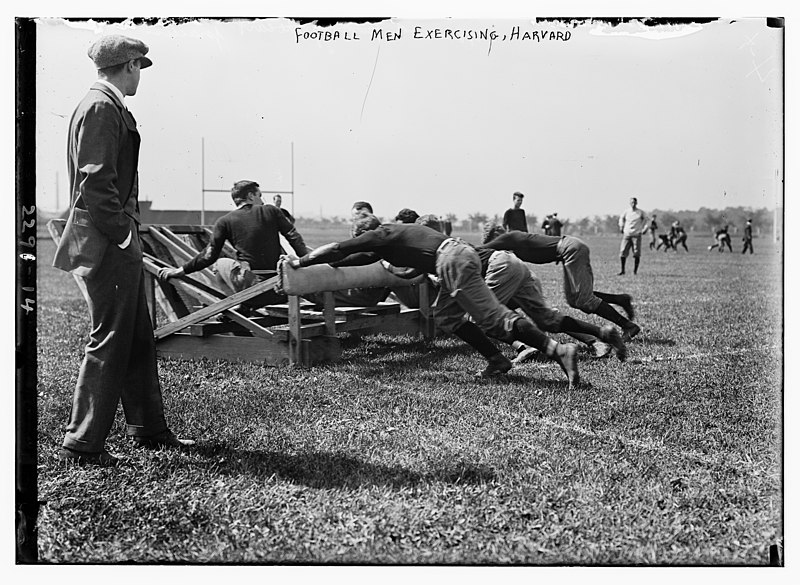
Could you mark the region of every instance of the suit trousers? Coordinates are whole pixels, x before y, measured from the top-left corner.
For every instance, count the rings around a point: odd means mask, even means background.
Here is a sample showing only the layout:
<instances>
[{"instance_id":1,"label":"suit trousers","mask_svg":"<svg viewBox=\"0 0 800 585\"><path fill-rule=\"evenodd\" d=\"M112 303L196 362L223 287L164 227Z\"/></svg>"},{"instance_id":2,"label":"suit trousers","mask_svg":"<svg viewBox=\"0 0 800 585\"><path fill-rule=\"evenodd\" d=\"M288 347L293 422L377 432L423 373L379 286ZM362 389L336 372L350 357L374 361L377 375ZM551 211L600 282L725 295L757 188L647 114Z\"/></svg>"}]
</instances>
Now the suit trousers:
<instances>
[{"instance_id":1,"label":"suit trousers","mask_svg":"<svg viewBox=\"0 0 800 585\"><path fill-rule=\"evenodd\" d=\"M167 430L158 375L154 335L145 294L141 245L136 228L131 221L133 233L129 246L123 250L115 245L109 245L97 274L85 282L88 294L88 305L91 321L91 331L74 394L70 420L67 427L63 445L76 451L97 452L102 450L115 418L117 407L121 400L127 427L127 434L131 436L151 436Z\"/></svg>"}]
</instances>

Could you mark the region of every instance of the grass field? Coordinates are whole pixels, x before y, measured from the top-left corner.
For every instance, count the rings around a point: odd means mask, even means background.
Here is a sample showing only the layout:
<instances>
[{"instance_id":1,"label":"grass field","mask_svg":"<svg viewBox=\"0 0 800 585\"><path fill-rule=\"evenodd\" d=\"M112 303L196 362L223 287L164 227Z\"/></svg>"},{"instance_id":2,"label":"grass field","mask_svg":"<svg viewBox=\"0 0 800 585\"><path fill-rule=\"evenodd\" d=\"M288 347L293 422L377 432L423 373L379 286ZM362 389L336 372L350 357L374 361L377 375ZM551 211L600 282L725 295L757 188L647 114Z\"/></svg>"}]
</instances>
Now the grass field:
<instances>
[{"instance_id":1,"label":"grass field","mask_svg":"<svg viewBox=\"0 0 800 585\"><path fill-rule=\"evenodd\" d=\"M617 238L589 237L597 290L632 293L643 332L629 346L629 361L580 359L583 386L569 392L557 364L523 364L499 381L475 380L483 360L454 339L421 340L378 336L345 341L343 362L306 369L275 369L252 364L159 362L168 422L180 434L197 438L200 445L191 452L137 451L125 439L121 411L107 447L127 460L116 469L60 469L53 457L62 439L88 328L87 309L71 277L48 267L54 246L43 238L39 243L38 334L39 497L45 501L38 526L40 561L55 563L259 563L613 565L767 565L770 545L781 543L783 531L782 451L782 298L780 249L757 238L755 256L705 251L710 238L689 237L690 254L644 251L640 275L618 277ZM566 312L558 266L539 268L549 300ZM338 233L306 231L308 244L318 245L338 238Z\"/></svg>"}]
</instances>

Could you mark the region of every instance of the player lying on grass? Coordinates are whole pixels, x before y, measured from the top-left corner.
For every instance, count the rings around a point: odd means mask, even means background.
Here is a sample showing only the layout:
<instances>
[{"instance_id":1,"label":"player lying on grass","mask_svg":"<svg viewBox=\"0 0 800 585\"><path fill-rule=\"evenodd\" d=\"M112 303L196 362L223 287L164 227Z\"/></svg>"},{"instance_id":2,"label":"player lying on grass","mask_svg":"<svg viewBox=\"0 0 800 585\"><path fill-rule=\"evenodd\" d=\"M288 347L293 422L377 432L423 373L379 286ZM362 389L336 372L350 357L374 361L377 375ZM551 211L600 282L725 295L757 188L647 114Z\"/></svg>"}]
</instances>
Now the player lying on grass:
<instances>
[{"instance_id":1,"label":"player lying on grass","mask_svg":"<svg viewBox=\"0 0 800 585\"><path fill-rule=\"evenodd\" d=\"M508 233L500 226L496 224L489 226L484 232L482 248L511 251L522 261L537 264L559 262L563 263L564 291L567 302L570 306L588 314L595 314L619 326L623 332L623 341L628 341L640 332L640 327L632 321L634 312L630 295L605 293L593 290L594 282L589 247L579 238L567 235L559 237L513 231ZM627 313L627 318L618 313L610 304L619 305Z\"/></svg>"},{"instance_id":2,"label":"player lying on grass","mask_svg":"<svg viewBox=\"0 0 800 585\"><path fill-rule=\"evenodd\" d=\"M481 272L487 285L501 303L512 309L519 309L543 331L553 333L565 333L593 348L595 355L602 356L608 352L608 344L614 348L619 359L624 360L628 354L617 330L611 326L599 327L593 324L563 314L552 308L545 300L540 281L531 268L520 260L512 252L478 248L478 252L481 262ZM516 341L512 344L519 353L513 363L521 363L536 356L539 351ZM435 216L423 215L415 222L439 230ZM489 222L487 226L490 231L495 224Z\"/></svg>"},{"instance_id":3,"label":"player lying on grass","mask_svg":"<svg viewBox=\"0 0 800 585\"><path fill-rule=\"evenodd\" d=\"M480 257L473 247L457 238L449 238L437 231L418 224L382 224L373 214L357 218L356 223L368 230L355 238L322 246L300 258L289 258L288 263L292 268L328 263L335 266L366 265L382 260L388 265L404 267L438 277L440 288L434 307L434 318L438 327L445 332L454 334L478 351L489 363L480 375L489 376L508 372L513 364L495 346L486 333L510 343L516 339L537 349L558 363L566 374L571 388L579 383L575 344L559 344L547 336L532 323L499 302L482 278ZM464 320L464 313L469 314L475 322Z\"/></svg>"}]
</instances>

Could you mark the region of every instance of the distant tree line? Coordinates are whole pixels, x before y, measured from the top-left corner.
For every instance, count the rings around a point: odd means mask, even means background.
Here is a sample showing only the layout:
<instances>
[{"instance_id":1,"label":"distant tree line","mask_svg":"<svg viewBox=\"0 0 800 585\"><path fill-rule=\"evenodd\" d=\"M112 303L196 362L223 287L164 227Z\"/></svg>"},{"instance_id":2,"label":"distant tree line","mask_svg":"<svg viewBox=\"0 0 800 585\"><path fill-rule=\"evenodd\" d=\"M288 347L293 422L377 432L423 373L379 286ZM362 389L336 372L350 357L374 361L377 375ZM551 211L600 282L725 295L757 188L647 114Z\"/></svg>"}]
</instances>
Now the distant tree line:
<instances>
[{"instance_id":1,"label":"distant tree line","mask_svg":"<svg viewBox=\"0 0 800 585\"><path fill-rule=\"evenodd\" d=\"M755 209L747 207L728 207L721 210L702 207L698 210L688 210L678 211L654 209L645 209L648 215L655 214L660 233L667 232L674 221L680 221L687 233L712 234L718 228L728 224L732 236L742 232L747 219L752 219L754 234L772 233L774 216L773 211L766 208ZM576 219L560 218L563 223L562 233L581 235L618 234L619 213L601 216L583 217ZM454 213L446 213L442 218L450 221L454 229L462 231L479 231L487 221L492 220L498 223L502 223L502 216L498 214L491 215L476 211L461 219ZM335 216L328 218L311 218L297 217L299 222L312 224L338 224L351 222L349 216ZM541 222L537 216L530 213L526 215L529 233L541 233ZM391 221L392 217L386 217L383 221ZM419 214L424 214L425 210L418 210Z\"/></svg>"}]
</instances>

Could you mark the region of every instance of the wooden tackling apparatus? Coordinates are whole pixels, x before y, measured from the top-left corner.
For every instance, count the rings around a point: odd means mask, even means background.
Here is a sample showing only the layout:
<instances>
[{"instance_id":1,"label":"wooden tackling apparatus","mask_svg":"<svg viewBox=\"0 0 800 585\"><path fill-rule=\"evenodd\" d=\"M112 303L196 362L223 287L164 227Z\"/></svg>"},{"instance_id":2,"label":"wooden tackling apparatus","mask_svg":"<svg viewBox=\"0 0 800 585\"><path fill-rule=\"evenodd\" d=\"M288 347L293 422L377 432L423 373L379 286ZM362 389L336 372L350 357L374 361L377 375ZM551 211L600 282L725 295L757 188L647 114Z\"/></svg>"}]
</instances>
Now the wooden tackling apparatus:
<instances>
[{"instance_id":1,"label":"wooden tackling apparatus","mask_svg":"<svg viewBox=\"0 0 800 585\"><path fill-rule=\"evenodd\" d=\"M367 266L335 268L325 265L293 269L281 261L276 272L267 274L267 279L237 294L230 290L212 267L163 284L157 277L159 268L180 266L193 257L209 243L211 228L194 225L142 225L139 230L143 247L146 291L159 356L187 360L207 358L213 360L258 362L268 365L288 365L309 366L317 363L341 359L340 333L368 334L377 333L434 336L435 330L431 310L431 287L426 277L407 280L393 275L378 263ZM418 309L395 302L382 302L372 306L336 306L334 291L371 287L398 289L411 287ZM269 290L275 290L287 295L287 303L262 307L254 310L243 308L243 303ZM66 220L56 219L47 223L51 237L58 244ZM235 251L227 242L221 257L235 258ZM315 304L300 297L312 294L323 302ZM85 298L86 290L82 277L74 277Z\"/></svg>"}]
</instances>

